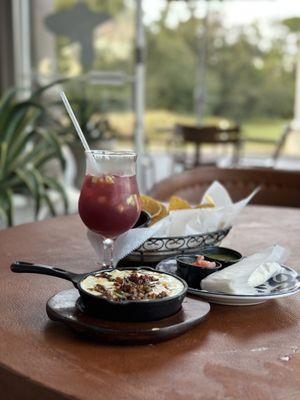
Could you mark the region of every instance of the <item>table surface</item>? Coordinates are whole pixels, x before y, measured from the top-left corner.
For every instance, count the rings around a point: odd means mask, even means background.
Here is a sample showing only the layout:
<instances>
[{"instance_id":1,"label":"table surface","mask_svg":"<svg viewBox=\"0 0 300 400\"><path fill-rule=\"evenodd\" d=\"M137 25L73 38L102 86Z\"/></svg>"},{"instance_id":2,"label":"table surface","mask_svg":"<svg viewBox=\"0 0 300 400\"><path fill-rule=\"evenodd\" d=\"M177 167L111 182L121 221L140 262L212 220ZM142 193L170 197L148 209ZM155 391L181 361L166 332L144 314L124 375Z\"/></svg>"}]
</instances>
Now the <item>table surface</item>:
<instances>
[{"instance_id":1,"label":"table surface","mask_svg":"<svg viewBox=\"0 0 300 400\"><path fill-rule=\"evenodd\" d=\"M9 271L10 263L18 259L66 267L78 272L96 269L96 259L85 235L85 229L77 216L68 216L0 231L0 283L1 287L0 316L0 388L5 400L111 399L134 400L162 399L217 400L225 399L250 400L295 400L300 398L300 295L247 307L237 307L213 305L207 319L189 332L175 339L154 345L132 346L111 346L83 339L62 325L48 320L45 310L46 299L61 290L72 286L66 281L38 275L14 274ZM287 264L299 269L300 249L300 210L294 209L250 206L245 209L223 244L235 248L246 255L276 243L290 247L291 254Z\"/></svg>"}]
</instances>

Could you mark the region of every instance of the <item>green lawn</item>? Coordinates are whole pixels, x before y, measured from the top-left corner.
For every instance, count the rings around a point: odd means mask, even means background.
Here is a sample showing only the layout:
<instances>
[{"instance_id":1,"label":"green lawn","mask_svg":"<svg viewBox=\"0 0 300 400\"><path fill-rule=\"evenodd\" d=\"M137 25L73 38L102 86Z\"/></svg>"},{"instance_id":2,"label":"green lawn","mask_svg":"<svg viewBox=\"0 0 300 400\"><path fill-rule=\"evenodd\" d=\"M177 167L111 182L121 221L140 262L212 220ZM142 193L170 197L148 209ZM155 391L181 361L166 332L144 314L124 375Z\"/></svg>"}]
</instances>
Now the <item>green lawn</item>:
<instances>
[{"instance_id":1,"label":"green lawn","mask_svg":"<svg viewBox=\"0 0 300 400\"><path fill-rule=\"evenodd\" d=\"M152 148L164 150L166 143L172 134L169 132L163 132L161 128L171 128L176 123L195 124L195 118L192 116L176 113L165 110L148 110L145 114L145 126L146 136ZM265 119L246 120L242 125L242 131L244 136L254 138L254 137L278 140L285 126L289 121L281 119ZM124 136L130 137L134 129L134 122L132 113L113 113L108 116L113 126ZM269 153L273 151L273 146L252 143L246 145L246 152L255 153ZM222 119L215 117L210 117L205 119L204 123L209 124L213 124L222 121Z\"/></svg>"},{"instance_id":2,"label":"green lawn","mask_svg":"<svg viewBox=\"0 0 300 400\"><path fill-rule=\"evenodd\" d=\"M271 139L278 139L281 135L284 128L288 123L289 121L285 120L267 119L269 120L262 119L264 120L250 120L246 122L243 126L243 132L245 136L250 137L257 137Z\"/></svg>"},{"instance_id":3,"label":"green lawn","mask_svg":"<svg viewBox=\"0 0 300 400\"><path fill-rule=\"evenodd\" d=\"M282 134L285 127L289 122L288 120L264 119L247 121L243 126L243 136L251 138L261 138L274 140L278 140ZM275 145L248 143L245 147L245 153L266 153L268 154L273 153Z\"/></svg>"}]
</instances>

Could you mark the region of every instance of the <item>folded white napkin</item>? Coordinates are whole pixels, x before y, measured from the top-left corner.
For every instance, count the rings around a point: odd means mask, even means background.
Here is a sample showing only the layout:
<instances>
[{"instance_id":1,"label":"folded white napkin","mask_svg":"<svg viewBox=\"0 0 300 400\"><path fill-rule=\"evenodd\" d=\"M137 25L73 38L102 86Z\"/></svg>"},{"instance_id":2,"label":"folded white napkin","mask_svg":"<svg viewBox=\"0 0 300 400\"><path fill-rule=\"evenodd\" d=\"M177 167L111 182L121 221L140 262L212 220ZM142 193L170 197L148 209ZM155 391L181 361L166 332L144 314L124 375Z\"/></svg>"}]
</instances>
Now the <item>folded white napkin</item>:
<instances>
[{"instance_id":1,"label":"folded white napkin","mask_svg":"<svg viewBox=\"0 0 300 400\"><path fill-rule=\"evenodd\" d=\"M280 246L277 245L270 247L259 253L254 254L222 270L209 275L201 281L201 288L208 291L217 291L232 294L253 295L258 293L256 287L264 283L273 276L281 271L281 263L285 261L288 255L287 250Z\"/></svg>"},{"instance_id":2,"label":"folded white napkin","mask_svg":"<svg viewBox=\"0 0 300 400\"><path fill-rule=\"evenodd\" d=\"M214 208L193 209L173 211L165 218L152 226L148 228L141 228L133 229L119 236L115 242L114 251L114 262L116 263L141 245L148 239L152 237L162 237L183 236L210 232L228 227L232 225L235 219L245 206L249 202L259 189L254 190L248 197L236 203L233 203L227 191L219 182L215 181L207 190L205 194L211 196L216 204ZM88 231L87 235L99 259L100 264L103 260L103 248L101 235Z\"/></svg>"}]
</instances>

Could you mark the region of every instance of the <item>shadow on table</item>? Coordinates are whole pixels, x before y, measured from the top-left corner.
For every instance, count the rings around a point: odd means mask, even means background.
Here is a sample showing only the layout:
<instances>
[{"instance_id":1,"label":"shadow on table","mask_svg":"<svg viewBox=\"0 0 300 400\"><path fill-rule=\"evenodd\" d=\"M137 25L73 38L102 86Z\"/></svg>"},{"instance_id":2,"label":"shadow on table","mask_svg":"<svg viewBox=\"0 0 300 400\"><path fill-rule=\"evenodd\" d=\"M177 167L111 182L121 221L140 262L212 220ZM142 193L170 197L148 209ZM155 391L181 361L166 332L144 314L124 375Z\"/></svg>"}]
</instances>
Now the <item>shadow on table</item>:
<instances>
[{"instance_id":1,"label":"shadow on table","mask_svg":"<svg viewBox=\"0 0 300 400\"><path fill-rule=\"evenodd\" d=\"M78 344L84 343L90 345L104 345L112 347L134 347L153 346L159 344L164 343L178 339L183 337L189 334L192 330L197 329L198 326L192 328L186 333L167 340L158 341L157 343L131 343L127 344L121 343L111 343L104 339L98 338L91 334L87 334L86 332L78 332L60 322L52 321L48 321L45 328L44 333L46 340L53 341L64 342L65 344L66 339L78 342ZM207 330L204 330L201 335L197 335L200 342L204 340L206 335ZM200 322L201 327L205 324L205 320Z\"/></svg>"},{"instance_id":2,"label":"shadow on table","mask_svg":"<svg viewBox=\"0 0 300 400\"><path fill-rule=\"evenodd\" d=\"M227 306L212 304L211 312L208 319L208 329L212 332L220 332L225 333L235 338L244 341L266 334L272 334L283 330L285 331L297 325L298 316L292 312L293 308L289 305L292 299L270 300L264 303L250 306ZM298 305L295 302L295 311Z\"/></svg>"},{"instance_id":3,"label":"shadow on table","mask_svg":"<svg viewBox=\"0 0 300 400\"><path fill-rule=\"evenodd\" d=\"M205 347L208 332L207 325L207 320L203 320L200 324L184 334L172 339L154 344L124 345L109 344L88 336L79 334L63 324L58 322L48 321L45 327L44 334L45 339L51 348L55 348L66 359L74 360L74 356L78 360L84 358L88 366L94 369L96 364L102 368L109 368L113 364L114 369L120 372L129 371L132 373L144 370L158 370L163 369L166 364L170 364L177 363L181 357L185 357L190 352L194 352Z\"/></svg>"}]
</instances>

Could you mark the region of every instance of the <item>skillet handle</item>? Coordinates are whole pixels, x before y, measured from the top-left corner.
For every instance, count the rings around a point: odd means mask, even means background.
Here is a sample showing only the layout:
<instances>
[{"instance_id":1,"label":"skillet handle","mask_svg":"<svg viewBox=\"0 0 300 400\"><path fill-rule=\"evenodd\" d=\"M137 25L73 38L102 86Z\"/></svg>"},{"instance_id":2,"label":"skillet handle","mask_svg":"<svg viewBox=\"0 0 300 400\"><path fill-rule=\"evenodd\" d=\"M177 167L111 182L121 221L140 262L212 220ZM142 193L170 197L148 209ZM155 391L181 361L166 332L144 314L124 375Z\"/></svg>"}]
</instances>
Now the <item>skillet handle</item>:
<instances>
[{"instance_id":1,"label":"skillet handle","mask_svg":"<svg viewBox=\"0 0 300 400\"><path fill-rule=\"evenodd\" d=\"M76 288L78 283L82 278L86 274L78 274L67 271L60 268L44 265L36 264L28 262L21 261L17 261L12 263L10 268L12 272L21 273L31 273L42 274L56 277L71 281Z\"/></svg>"}]
</instances>

